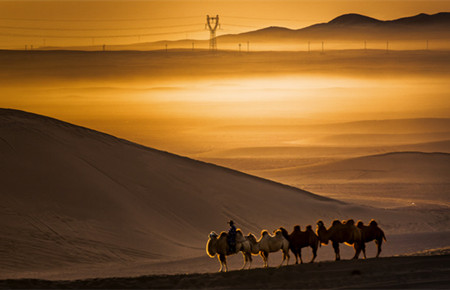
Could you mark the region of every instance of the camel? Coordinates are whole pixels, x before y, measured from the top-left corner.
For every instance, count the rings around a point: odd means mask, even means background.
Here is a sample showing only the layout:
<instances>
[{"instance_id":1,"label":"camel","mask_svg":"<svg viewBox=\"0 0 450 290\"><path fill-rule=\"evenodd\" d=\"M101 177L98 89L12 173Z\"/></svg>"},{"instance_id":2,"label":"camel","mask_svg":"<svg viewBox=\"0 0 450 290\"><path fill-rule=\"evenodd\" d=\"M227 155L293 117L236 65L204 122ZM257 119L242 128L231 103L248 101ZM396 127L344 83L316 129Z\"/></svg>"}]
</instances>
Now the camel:
<instances>
[{"instance_id":1,"label":"camel","mask_svg":"<svg viewBox=\"0 0 450 290\"><path fill-rule=\"evenodd\" d=\"M380 254L382 249L381 248L383 242L383 238L386 242L386 238L382 229L378 227L378 225L376 221L372 219L369 224L369 226L365 226L362 221L357 222L357 227L361 230L362 238L364 243L371 242L369 241L375 240L375 243L377 247L377 252L376 257L378 258ZM365 246L362 250L363 252L364 258L366 258Z\"/></svg>"},{"instance_id":2,"label":"camel","mask_svg":"<svg viewBox=\"0 0 450 290\"><path fill-rule=\"evenodd\" d=\"M226 273L228 270L226 256L232 255L242 251L244 256L244 266L240 269L243 269L247 263L248 256L249 254L251 258L251 247L249 242L244 236L241 230L239 228L236 232L236 251L231 253L227 240L227 233L222 231L219 236L214 232L210 232L208 241L206 245L206 251L209 257L213 258L217 254L219 260L220 266L219 272L225 271Z\"/></svg>"},{"instance_id":3,"label":"camel","mask_svg":"<svg viewBox=\"0 0 450 290\"><path fill-rule=\"evenodd\" d=\"M332 226L328 229L325 228L323 221L319 220L317 223L317 234L321 243L327 245L329 240L331 240L335 253L335 261L341 260L340 259L339 243L345 243L348 245L353 245L355 250L355 254L352 259L358 259L359 255L361 251L366 246L362 240L361 230L355 226L354 221L351 219L342 223L338 220L333 221Z\"/></svg>"},{"instance_id":4,"label":"camel","mask_svg":"<svg viewBox=\"0 0 450 290\"><path fill-rule=\"evenodd\" d=\"M301 255L301 249L304 247L311 247L313 256L310 262L312 264L317 256L317 250L319 245L320 245L318 236L315 234L310 225L307 226L306 231L301 231L300 225L295 225L292 233L288 234L287 230L282 227L280 227L284 237L289 241L289 247L296 259L295 264L298 264L298 258L303 265L303 261Z\"/></svg>"},{"instance_id":5,"label":"camel","mask_svg":"<svg viewBox=\"0 0 450 290\"><path fill-rule=\"evenodd\" d=\"M247 264L248 262L249 266L248 269L250 269L253 260L252 255L258 255L260 251L259 243L257 241L256 237L251 233L250 233L246 236L245 237L248 242L249 240L250 248L249 246L249 251L245 252L243 252L244 256L244 266L241 268L244 269Z\"/></svg>"},{"instance_id":6,"label":"camel","mask_svg":"<svg viewBox=\"0 0 450 290\"><path fill-rule=\"evenodd\" d=\"M259 246L260 254L263 259L264 267L268 268L268 261L269 253L274 252L278 252L276 251L282 250L283 254L283 260L279 266L280 268L283 264L285 260L287 266L290 258L289 253L289 243L287 239L283 236L282 232L278 228L275 232L274 236L270 235L266 229L261 232L261 237L258 241Z\"/></svg>"}]
</instances>

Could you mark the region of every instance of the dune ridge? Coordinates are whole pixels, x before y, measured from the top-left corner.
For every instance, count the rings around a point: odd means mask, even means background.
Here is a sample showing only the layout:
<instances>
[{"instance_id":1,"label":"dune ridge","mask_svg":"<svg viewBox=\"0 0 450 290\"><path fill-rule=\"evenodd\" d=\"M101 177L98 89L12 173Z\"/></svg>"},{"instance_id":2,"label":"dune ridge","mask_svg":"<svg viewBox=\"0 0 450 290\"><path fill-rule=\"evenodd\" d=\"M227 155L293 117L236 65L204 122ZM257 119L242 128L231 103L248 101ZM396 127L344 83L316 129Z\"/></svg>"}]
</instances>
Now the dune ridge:
<instances>
[{"instance_id":1,"label":"dune ridge","mask_svg":"<svg viewBox=\"0 0 450 290\"><path fill-rule=\"evenodd\" d=\"M142 265L167 262L206 256L204 250L209 231L226 229L226 221L233 219L244 231L258 233L264 228L271 230L283 225L312 224L320 218L328 222L335 218L378 219L381 226L389 233L428 232L448 228L448 221L442 218L442 213L433 214L411 210L388 210L350 204L312 194L302 190L213 165L149 148L108 135L53 119L21 111L0 109L0 152L2 160L0 164L2 191L0 197L0 274L2 278L39 275L46 272L58 272L64 276L64 269L92 268L95 264L106 276L108 269L131 268L135 265ZM217 263L211 260L207 266L214 271Z\"/></svg>"}]
</instances>

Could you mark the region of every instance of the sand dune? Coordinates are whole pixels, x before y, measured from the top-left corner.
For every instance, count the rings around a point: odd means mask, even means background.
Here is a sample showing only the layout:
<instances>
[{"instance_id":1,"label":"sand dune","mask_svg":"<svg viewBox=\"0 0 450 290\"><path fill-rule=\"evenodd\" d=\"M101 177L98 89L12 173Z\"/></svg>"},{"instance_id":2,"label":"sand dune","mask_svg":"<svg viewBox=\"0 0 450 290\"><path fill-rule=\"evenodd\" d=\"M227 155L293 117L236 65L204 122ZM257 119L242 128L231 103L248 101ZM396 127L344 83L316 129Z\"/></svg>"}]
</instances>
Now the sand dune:
<instances>
[{"instance_id":1,"label":"sand dune","mask_svg":"<svg viewBox=\"0 0 450 290\"><path fill-rule=\"evenodd\" d=\"M401 152L392 152L384 154L354 158L340 161L333 162L328 164L313 166L298 169L296 168L281 170L277 170L276 176L286 176L301 175L306 178L314 176L316 180L319 176L325 180L331 181L336 180L357 180L362 182L370 180L376 180L382 182L397 181L421 183L433 182L434 183L445 183L449 181L450 163L450 154L446 153Z\"/></svg>"},{"instance_id":2,"label":"sand dune","mask_svg":"<svg viewBox=\"0 0 450 290\"><path fill-rule=\"evenodd\" d=\"M20 111L0 109L0 183L2 187L0 198L0 272L2 277L37 275L50 271L62 273L66 270L101 265L104 272L141 263L160 263L205 256L204 249L208 233L226 228L226 221L231 218L246 232L251 231L257 233L263 228L274 229L281 225L310 224L321 218L328 222L335 218L378 219L388 233L399 233L437 231L448 226L448 219L442 218L442 211L437 214L412 210L386 210L347 204L284 185L213 165L149 148L108 135L46 117ZM217 262L211 261L211 271L216 270Z\"/></svg>"},{"instance_id":3,"label":"sand dune","mask_svg":"<svg viewBox=\"0 0 450 290\"><path fill-rule=\"evenodd\" d=\"M389 153L348 159L331 162L325 164L259 171L253 171L254 174L317 192L325 195L343 200L366 203L370 201L383 206L393 206L422 203L450 206L449 191L450 154L446 153L400 152Z\"/></svg>"}]
</instances>

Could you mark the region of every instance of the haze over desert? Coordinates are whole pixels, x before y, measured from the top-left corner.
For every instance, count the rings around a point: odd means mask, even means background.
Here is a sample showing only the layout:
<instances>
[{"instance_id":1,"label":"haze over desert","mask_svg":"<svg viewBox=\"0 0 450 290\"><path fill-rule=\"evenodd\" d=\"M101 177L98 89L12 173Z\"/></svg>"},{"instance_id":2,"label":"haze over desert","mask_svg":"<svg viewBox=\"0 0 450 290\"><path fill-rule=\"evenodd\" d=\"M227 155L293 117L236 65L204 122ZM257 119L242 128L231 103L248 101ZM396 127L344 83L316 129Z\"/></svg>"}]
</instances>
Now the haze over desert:
<instances>
[{"instance_id":1,"label":"haze over desert","mask_svg":"<svg viewBox=\"0 0 450 290\"><path fill-rule=\"evenodd\" d=\"M333 1L324 1L323 16L310 4L312 23L298 20L297 26L274 27L294 18L286 9L303 1L268 1L252 11L244 0L241 8L250 15L233 15L244 25L231 32L231 10L238 4L219 1L207 8L224 6L215 45L208 39L209 31L191 33L193 38L166 31L167 26L181 30L195 13L205 13L197 2L170 17L161 1L102 3L77 1L68 3L44 2L43 7L53 7L54 14L38 9L35 17L25 13L36 4L0 2L11 15L0 14L0 75L0 288L324 288L445 288L449 286L450 207L450 37L450 7L441 1L431 1L427 9L420 0L407 9L403 0L392 1L391 17L385 11L388 3L362 7L356 2L337 1L349 9L331 16L329 11L340 11ZM281 252L270 253L268 270L259 255L253 255L252 270L240 270L245 258L239 253L227 256L229 273L216 273L220 265L217 257L211 259L204 250L213 233L228 232L230 219L245 235L252 233L259 239L263 230L273 233L282 226L290 233L297 224L304 232L309 224L314 232L320 219L328 229L338 219L362 239L364 235L356 224L360 219L366 226L373 218L385 234L379 259L374 241L365 243L368 259L351 260L356 250L340 243L341 261L336 261L332 242L320 246L313 264L292 265L296 260L291 250L289 265L277 268L283 258ZM40 33L46 33L47 41L31 48L29 42ZM145 6L158 10L147 18L135 11ZM114 37L83 41L86 36L103 33ZM304 263L312 259L311 247L301 250ZM280 7L279 16L267 14L266 7ZM99 19L91 16L102 7L107 10ZM123 34L147 34L138 41ZM82 6L93 9L87 14L78 14ZM250 242L237 242L242 252ZM205 14L199 20L205 26Z\"/></svg>"}]
</instances>

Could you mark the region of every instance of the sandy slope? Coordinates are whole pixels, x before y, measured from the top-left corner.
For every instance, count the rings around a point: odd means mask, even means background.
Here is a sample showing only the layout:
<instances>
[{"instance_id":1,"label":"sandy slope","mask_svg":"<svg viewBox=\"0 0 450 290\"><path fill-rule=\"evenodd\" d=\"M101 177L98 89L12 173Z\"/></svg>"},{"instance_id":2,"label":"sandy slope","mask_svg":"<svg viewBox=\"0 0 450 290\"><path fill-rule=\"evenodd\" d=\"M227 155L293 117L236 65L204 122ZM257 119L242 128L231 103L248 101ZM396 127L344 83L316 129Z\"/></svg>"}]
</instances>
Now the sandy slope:
<instances>
[{"instance_id":1,"label":"sandy slope","mask_svg":"<svg viewBox=\"0 0 450 290\"><path fill-rule=\"evenodd\" d=\"M336 180L356 180L362 182L370 180L375 180L383 182L396 181L423 183L427 182L444 183L449 181L450 161L450 154L446 153L399 152L392 152L392 153L347 159L326 164L299 169L295 168L278 171L279 176L297 175L301 174L307 178L311 178L310 175L321 175L322 179L331 181Z\"/></svg>"},{"instance_id":2,"label":"sandy slope","mask_svg":"<svg viewBox=\"0 0 450 290\"><path fill-rule=\"evenodd\" d=\"M192 288L196 289L203 288L239 288L246 289L279 288L297 289L302 288L359 288L434 288L448 288L450 281L450 255L445 255L396 257L351 261L327 262L291 266L278 269L276 268L235 271L226 273L204 274L144 276L137 277L94 279L71 281L21 280L0 280L0 288L34 288L83 288L96 289L101 288L142 289L155 288L159 289L166 288Z\"/></svg>"},{"instance_id":3,"label":"sandy slope","mask_svg":"<svg viewBox=\"0 0 450 290\"><path fill-rule=\"evenodd\" d=\"M448 213L419 211L413 209L385 210L347 204L235 171L144 147L118 138L49 118L19 111L0 109L0 183L2 187L0 198L0 272L2 277L35 276L49 271L62 273L66 270L103 265L103 272L141 263L167 262L205 256L204 247L209 231L226 229L226 221L232 217L244 231L258 232L263 228L273 229L281 225L289 227L298 223L304 226L322 218L328 223L334 218L378 219L388 234L437 231L449 228ZM211 270L216 270L217 263L211 260Z\"/></svg>"},{"instance_id":4,"label":"sandy slope","mask_svg":"<svg viewBox=\"0 0 450 290\"><path fill-rule=\"evenodd\" d=\"M371 200L382 206L393 206L424 203L449 206L450 181L449 177L450 167L450 155L446 153L399 152L389 153L346 159L318 165L311 165L279 169L259 171L251 171L256 175L300 187L329 196L344 200L351 200L366 203Z\"/></svg>"}]
</instances>

